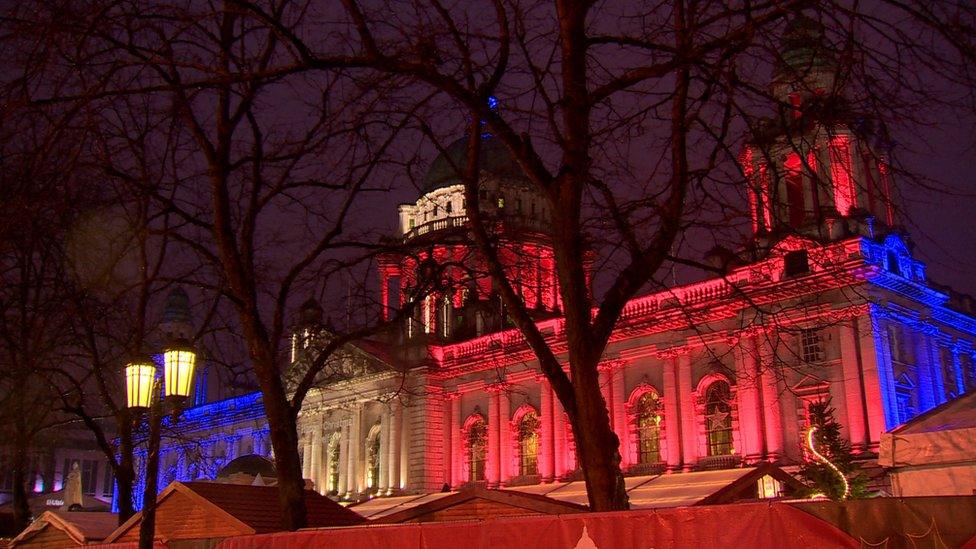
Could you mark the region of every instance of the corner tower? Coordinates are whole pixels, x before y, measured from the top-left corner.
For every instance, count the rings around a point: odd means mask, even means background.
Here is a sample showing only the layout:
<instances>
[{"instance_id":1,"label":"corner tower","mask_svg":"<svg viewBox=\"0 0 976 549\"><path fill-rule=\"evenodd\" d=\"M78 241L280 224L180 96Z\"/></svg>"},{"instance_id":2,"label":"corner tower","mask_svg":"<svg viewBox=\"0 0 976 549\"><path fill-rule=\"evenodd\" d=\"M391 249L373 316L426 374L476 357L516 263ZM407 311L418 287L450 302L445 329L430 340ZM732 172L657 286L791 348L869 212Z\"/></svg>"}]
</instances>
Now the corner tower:
<instances>
[{"instance_id":1,"label":"corner tower","mask_svg":"<svg viewBox=\"0 0 976 549\"><path fill-rule=\"evenodd\" d=\"M773 243L788 234L798 234L825 241L855 234L873 236L875 231L893 226L895 222L889 170L884 153L877 144L870 119L855 110L844 95L845 77L836 60L822 25L806 16L798 14L789 24L783 36L780 57L775 66L769 92L779 107L776 116L762 119L756 123L740 157L740 164L748 181L753 235L758 240Z\"/></svg>"},{"instance_id":2,"label":"corner tower","mask_svg":"<svg viewBox=\"0 0 976 549\"><path fill-rule=\"evenodd\" d=\"M467 209L462 172L467 165L468 141L466 137L453 142L434 160L423 181L420 195L416 201L398 206L399 222L394 241L401 252L384 256L380 263L381 300L385 319L389 319L392 311L402 306L421 284L428 289L416 311L403 328L404 336L409 339L424 337L445 341L458 341L507 328L507 316L482 257L469 237ZM505 146L488 134L483 134L479 155L478 197L480 210L498 244L500 257L518 293L540 318L555 313L560 309L551 241L548 202L529 183Z\"/></svg>"}]
</instances>

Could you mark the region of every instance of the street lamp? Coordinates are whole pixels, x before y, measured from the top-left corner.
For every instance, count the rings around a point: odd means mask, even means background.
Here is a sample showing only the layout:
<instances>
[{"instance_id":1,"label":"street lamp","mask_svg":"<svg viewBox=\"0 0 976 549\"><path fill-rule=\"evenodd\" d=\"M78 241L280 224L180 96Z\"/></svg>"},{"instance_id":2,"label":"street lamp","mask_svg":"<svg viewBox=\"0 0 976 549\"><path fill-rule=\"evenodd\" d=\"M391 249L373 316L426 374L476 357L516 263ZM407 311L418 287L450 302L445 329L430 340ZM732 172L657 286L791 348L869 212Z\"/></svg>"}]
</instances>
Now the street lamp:
<instances>
[{"instance_id":1,"label":"street lamp","mask_svg":"<svg viewBox=\"0 0 976 549\"><path fill-rule=\"evenodd\" d=\"M140 412L150 408L156 375L156 367L151 360L135 360L127 365L125 370L127 393L127 407L133 411Z\"/></svg>"},{"instance_id":2,"label":"street lamp","mask_svg":"<svg viewBox=\"0 0 976 549\"><path fill-rule=\"evenodd\" d=\"M152 359L139 359L131 361L125 368L127 407L134 412L135 421L140 422L142 413L148 411L149 434L145 473L145 487L143 493L143 506L139 542L140 549L152 549L155 527L155 514L162 418L164 414L164 401L171 403L173 407L173 424L177 421L181 407L190 394L196 361L196 353L186 341L181 340L166 347L163 352L163 375L158 377L158 369Z\"/></svg>"},{"instance_id":3,"label":"street lamp","mask_svg":"<svg viewBox=\"0 0 976 549\"><path fill-rule=\"evenodd\" d=\"M188 398L191 390L196 358L196 353L186 342L181 340L167 347L164 351L165 393L166 397L181 402Z\"/></svg>"}]
</instances>

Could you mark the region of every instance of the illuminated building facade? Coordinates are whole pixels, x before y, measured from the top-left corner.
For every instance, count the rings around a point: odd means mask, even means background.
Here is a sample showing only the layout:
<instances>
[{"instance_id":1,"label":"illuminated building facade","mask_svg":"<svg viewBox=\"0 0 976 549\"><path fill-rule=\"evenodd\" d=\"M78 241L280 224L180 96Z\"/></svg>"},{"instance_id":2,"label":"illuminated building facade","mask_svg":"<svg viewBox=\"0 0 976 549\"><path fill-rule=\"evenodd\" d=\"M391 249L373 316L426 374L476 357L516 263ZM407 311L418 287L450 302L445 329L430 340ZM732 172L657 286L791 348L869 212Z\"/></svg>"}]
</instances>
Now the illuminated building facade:
<instances>
[{"instance_id":1,"label":"illuminated building facade","mask_svg":"<svg viewBox=\"0 0 976 549\"><path fill-rule=\"evenodd\" d=\"M776 117L757 125L740 158L752 211L752 245L737 253L717 249L709 258L724 275L633 299L625 309L600 365L601 386L621 448L623 469L631 475L733 467L766 461L792 465L804 459L803 438L809 403L829 397L855 451L872 460L882 433L931 408L975 388L976 321L972 300L930 283L907 238L896 226L885 158L848 119L829 58L810 45L813 28L799 19L790 33L770 91L784 107ZM389 315L418 287L417 272L440 281L397 335L349 347L340 359L343 376L311 391L299 416L304 473L319 491L354 500L370 494L435 491L479 481L491 487L550 482L578 475L572 433L565 415L520 333L506 325L504 310L465 231L466 205L458 171L466 165L466 139L449 146L433 163L417 202L400 207L397 239L409 252L384 258L380 266L380 300ZM548 230L546 203L523 179L502 144L483 136L478 200L502 246L502 262L553 348L559 352L564 331ZM321 313L313 302L305 304L293 346L293 361L300 365L305 349L315 344ZM212 436L240 431L231 421Z\"/></svg>"}]
</instances>

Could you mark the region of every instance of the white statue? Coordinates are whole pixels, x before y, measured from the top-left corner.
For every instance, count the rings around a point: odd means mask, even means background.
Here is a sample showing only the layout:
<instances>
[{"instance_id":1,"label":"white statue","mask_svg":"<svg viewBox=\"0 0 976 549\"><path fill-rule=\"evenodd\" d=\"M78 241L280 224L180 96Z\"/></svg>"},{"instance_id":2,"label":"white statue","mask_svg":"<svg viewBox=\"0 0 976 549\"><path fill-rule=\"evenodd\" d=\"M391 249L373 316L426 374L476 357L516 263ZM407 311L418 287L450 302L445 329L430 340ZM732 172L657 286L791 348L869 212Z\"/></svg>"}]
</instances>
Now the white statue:
<instances>
[{"instance_id":1,"label":"white statue","mask_svg":"<svg viewBox=\"0 0 976 549\"><path fill-rule=\"evenodd\" d=\"M76 460L72 465L71 470L68 474L63 490L63 505L61 509L66 510L70 510L73 505L83 506L82 491L82 482L79 464Z\"/></svg>"}]
</instances>

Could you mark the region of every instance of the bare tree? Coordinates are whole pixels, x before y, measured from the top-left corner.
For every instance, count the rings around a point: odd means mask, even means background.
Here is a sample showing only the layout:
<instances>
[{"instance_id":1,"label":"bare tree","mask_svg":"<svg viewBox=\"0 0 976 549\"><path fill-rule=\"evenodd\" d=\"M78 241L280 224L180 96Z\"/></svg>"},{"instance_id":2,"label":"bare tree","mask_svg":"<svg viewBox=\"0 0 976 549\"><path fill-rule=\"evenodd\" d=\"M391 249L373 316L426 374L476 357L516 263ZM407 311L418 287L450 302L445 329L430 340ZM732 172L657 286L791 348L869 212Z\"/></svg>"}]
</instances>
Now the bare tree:
<instances>
[{"instance_id":1,"label":"bare tree","mask_svg":"<svg viewBox=\"0 0 976 549\"><path fill-rule=\"evenodd\" d=\"M69 3L31 16L41 28L59 28L57 77L63 82L57 95L33 94L36 105L81 103L117 126L106 156L98 161L108 176L149 197L172 223L149 225L180 248L194 254L195 281L230 302L249 354L252 378L262 392L275 456L284 527L296 530L305 524L302 471L298 452L297 415L306 394L319 380L332 355L348 343L378 330L397 319L382 322L379 308L366 303L366 320L333 331L296 380L283 375L288 362L289 311L313 293L332 298L345 293L346 271L365 268L384 247L370 228L372 220L354 216L363 201L390 188L375 175L411 154L395 154L390 147L424 100L390 77L361 79L337 73L323 80L267 72L278 57L288 54L276 34L259 21L227 6L160 4L149 10L138 2L106 3L101 11ZM126 153L118 143L167 150L150 167L157 180L147 178L139 161L119 164L113 155ZM117 107L132 97L148 107L134 115ZM47 18L69 19L74 23L61 27ZM261 76L239 79L241 73Z\"/></svg>"},{"instance_id":2,"label":"bare tree","mask_svg":"<svg viewBox=\"0 0 976 549\"><path fill-rule=\"evenodd\" d=\"M552 2L495 2L487 6L433 2L341 2L342 19L326 18L307 5L232 0L286 41L291 58L279 58L268 73L358 71L364 74L395 75L446 96L469 121L468 163L457 175L466 182L469 226L515 325L521 330L571 421L592 510L613 510L627 507L618 446L599 387L597 366L627 302L645 287L666 287L674 264L714 273L723 269L702 263L697 239L737 244L745 207L743 174L735 158L759 130L756 112L790 112L789 99L767 87L777 66L790 62L779 38L801 10L821 27L836 62L849 106L887 127L919 119L917 107L926 103L971 108L974 9L963 3L880 2L873 5L803 1L730 4L687 1L615 5L567 0ZM546 197L552 218L554 251L563 307L569 372L563 372L556 343L540 332L513 282L478 202L480 129L483 125L508 149L534 187ZM924 80L935 79L970 90L961 100L932 92ZM592 252L598 252L597 297L591 295L589 266ZM499 113L487 107L489 95L510 98L508 110ZM328 41L309 39L319 30L328 32Z\"/></svg>"},{"instance_id":3,"label":"bare tree","mask_svg":"<svg viewBox=\"0 0 976 549\"><path fill-rule=\"evenodd\" d=\"M81 173L60 169L77 165L84 140L64 140L63 118L23 117L21 112L7 111L0 145L2 222L0 230L0 339L3 343L0 355L0 413L4 440L11 444L15 518L20 527L26 526L30 518L27 497L31 454L37 450L44 432L71 419L52 405L38 405L57 401L57 392L50 382L50 373L63 368L63 353L70 345L71 285L63 252L67 229L89 194L73 184Z\"/></svg>"},{"instance_id":4,"label":"bare tree","mask_svg":"<svg viewBox=\"0 0 976 549\"><path fill-rule=\"evenodd\" d=\"M228 0L213 9L180 4L146 7L124 2L108 4L101 12L70 14L91 53L74 64L101 75L76 86L78 98L140 93L160 98L160 110L170 109L193 145L182 159L178 191L160 196L185 224L179 238L218 268L227 295L237 309L268 414L279 472L286 528L303 525L295 417L315 370L289 395L278 374L288 300L308 277L336 271L325 258L335 252L360 248L364 238L350 238L351 215L398 136L445 132L434 117L448 106L469 126L468 162L456 173L466 184L469 226L513 322L522 332L571 421L592 510L626 508L619 448L599 387L598 364L627 302L644 288L666 288L675 265L715 273L724 269L700 262L701 241L738 243L746 206L744 175L735 157L762 127L753 112L790 112L790 101L767 87L783 52L779 37L799 11L822 26L842 72L849 104L888 127L920 120L920 104L971 107L974 7L961 3L880 2L873 5L803 1L721 4L684 1L612 5L573 1L471 4L345 0L335 7L297 1ZM511 154L533 187L548 201L566 340L557 342L541 332L516 288L477 200L482 124ZM314 243L294 262L280 259L260 244L298 239ZM969 96L943 95L925 83L932 80L969 86ZM307 226L288 232L280 220L310 219ZM491 95L507 98L502 112L487 107ZM308 161L315 154L329 172L310 171ZM346 334L328 345L322 358L356 334ZM266 108L269 101L291 101L288 111ZM566 373L560 361L563 343L570 365ZM295 124L283 129L271 113ZM437 103L439 111L417 108L427 102Z\"/></svg>"}]
</instances>

